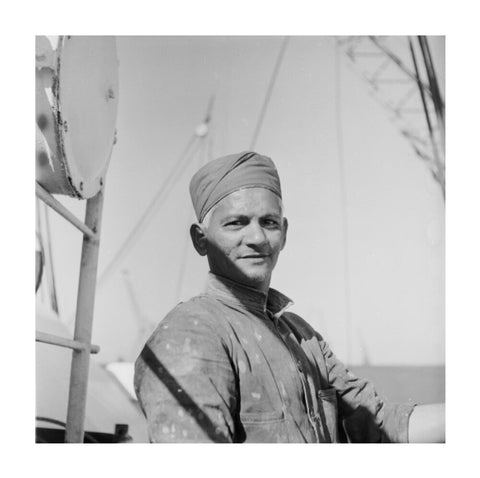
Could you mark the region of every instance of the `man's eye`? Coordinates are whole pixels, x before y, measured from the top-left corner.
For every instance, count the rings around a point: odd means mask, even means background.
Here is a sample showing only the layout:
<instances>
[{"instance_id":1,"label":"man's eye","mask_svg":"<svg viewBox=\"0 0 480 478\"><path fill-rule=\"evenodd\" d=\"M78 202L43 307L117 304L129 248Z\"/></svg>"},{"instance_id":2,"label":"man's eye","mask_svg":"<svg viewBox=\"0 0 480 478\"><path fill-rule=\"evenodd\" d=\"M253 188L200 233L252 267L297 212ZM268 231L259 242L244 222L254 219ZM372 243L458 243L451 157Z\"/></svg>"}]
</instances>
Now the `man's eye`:
<instances>
[{"instance_id":1,"label":"man's eye","mask_svg":"<svg viewBox=\"0 0 480 478\"><path fill-rule=\"evenodd\" d=\"M240 226L244 223L240 220L235 220L234 221L230 221L224 225L227 226L232 226L232 227L236 226Z\"/></svg>"},{"instance_id":2,"label":"man's eye","mask_svg":"<svg viewBox=\"0 0 480 478\"><path fill-rule=\"evenodd\" d=\"M268 219L264 221L264 225L268 227L277 227L279 226L279 222L275 220L271 219Z\"/></svg>"}]
</instances>

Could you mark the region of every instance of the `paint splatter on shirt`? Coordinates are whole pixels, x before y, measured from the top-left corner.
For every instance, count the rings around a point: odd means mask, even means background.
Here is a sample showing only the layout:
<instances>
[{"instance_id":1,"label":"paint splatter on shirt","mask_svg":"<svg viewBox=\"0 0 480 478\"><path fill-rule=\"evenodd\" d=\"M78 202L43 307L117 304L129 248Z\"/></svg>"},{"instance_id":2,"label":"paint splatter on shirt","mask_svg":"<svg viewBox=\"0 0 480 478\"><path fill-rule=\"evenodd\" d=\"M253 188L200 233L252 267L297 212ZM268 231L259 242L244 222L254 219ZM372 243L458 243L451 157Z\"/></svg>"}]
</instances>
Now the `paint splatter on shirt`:
<instances>
[{"instance_id":1,"label":"paint splatter on shirt","mask_svg":"<svg viewBox=\"0 0 480 478\"><path fill-rule=\"evenodd\" d=\"M147 421L150 441L157 442L333 442L349 440L355 442L406 442L409 417L414 404L390 404L378 396L372 384L355 376L337 359L321 336L299 316L285 310L292 301L272 288L268 295L209 273L208 289L205 293L179 305L168 314L149 339L136 363L135 389Z\"/></svg>"}]
</instances>

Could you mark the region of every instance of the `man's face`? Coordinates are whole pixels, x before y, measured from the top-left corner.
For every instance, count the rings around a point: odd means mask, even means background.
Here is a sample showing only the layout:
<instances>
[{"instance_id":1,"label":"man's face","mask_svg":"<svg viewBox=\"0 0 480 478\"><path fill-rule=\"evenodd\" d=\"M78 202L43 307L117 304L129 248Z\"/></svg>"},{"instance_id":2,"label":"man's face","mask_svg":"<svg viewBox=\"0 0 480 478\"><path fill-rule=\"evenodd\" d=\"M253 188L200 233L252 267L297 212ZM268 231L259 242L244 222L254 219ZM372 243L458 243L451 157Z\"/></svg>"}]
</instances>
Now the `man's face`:
<instances>
[{"instance_id":1,"label":"man's face","mask_svg":"<svg viewBox=\"0 0 480 478\"><path fill-rule=\"evenodd\" d=\"M207 240L207 255L211 271L235 281L264 291L268 290L272 272L276 264L280 252L285 244L287 225L287 221L283 218L280 198L272 192L264 188L249 188L234 192L222 200L215 208L205 232Z\"/></svg>"}]
</instances>

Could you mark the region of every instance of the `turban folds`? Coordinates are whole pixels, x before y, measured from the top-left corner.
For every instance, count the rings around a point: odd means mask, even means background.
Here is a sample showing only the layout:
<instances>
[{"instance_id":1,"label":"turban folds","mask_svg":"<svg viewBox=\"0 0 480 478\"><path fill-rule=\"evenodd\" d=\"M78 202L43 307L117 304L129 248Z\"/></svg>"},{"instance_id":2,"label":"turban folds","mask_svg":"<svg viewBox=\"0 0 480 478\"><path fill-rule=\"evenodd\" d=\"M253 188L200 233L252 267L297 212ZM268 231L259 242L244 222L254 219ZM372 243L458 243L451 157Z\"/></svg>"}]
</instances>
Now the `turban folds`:
<instances>
[{"instance_id":1,"label":"turban folds","mask_svg":"<svg viewBox=\"0 0 480 478\"><path fill-rule=\"evenodd\" d=\"M242 153L225 156L209 162L200 169L192 178L190 184L190 194L198 221L202 222L209 210L228 195L237 190L256 187L265 188L276 194L281 198L280 180L275 166L271 158L252 152L242 152Z\"/></svg>"}]
</instances>

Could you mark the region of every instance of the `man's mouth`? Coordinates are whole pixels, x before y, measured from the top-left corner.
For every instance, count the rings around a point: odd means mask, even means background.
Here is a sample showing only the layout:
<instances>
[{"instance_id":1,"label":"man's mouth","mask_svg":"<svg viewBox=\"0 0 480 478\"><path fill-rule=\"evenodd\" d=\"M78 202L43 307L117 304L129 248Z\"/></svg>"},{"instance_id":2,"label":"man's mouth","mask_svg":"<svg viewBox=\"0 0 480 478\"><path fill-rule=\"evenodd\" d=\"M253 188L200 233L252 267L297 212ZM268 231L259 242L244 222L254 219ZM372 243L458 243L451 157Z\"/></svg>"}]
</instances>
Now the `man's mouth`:
<instances>
[{"instance_id":1,"label":"man's mouth","mask_svg":"<svg viewBox=\"0 0 480 478\"><path fill-rule=\"evenodd\" d=\"M249 254L247 255L241 256L242 259L258 259L265 258L269 256L269 254Z\"/></svg>"}]
</instances>

